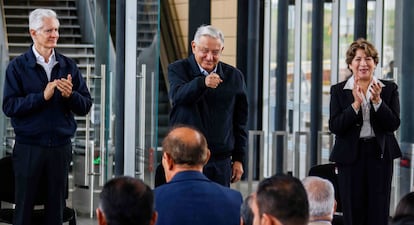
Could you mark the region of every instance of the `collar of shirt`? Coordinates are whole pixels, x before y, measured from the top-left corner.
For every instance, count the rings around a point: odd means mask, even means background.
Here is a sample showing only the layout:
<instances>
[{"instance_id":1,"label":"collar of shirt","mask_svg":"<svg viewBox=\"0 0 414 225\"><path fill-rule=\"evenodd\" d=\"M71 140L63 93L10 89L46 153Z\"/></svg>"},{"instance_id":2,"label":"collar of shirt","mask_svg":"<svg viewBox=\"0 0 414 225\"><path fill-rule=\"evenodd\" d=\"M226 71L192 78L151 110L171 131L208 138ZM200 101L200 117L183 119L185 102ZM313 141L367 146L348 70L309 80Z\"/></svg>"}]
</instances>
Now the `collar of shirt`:
<instances>
[{"instance_id":1,"label":"collar of shirt","mask_svg":"<svg viewBox=\"0 0 414 225\"><path fill-rule=\"evenodd\" d=\"M345 89L352 90L354 87L354 74L352 77L348 79L343 89ZM380 87L384 87L386 85L382 83L379 79L374 76L373 77L373 78L370 84L371 85L374 80L380 84L382 86Z\"/></svg>"},{"instance_id":2,"label":"collar of shirt","mask_svg":"<svg viewBox=\"0 0 414 225\"><path fill-rule=\"evenodd\" d=\"M56 60L55 57L55 53L54 49L52 49L52 53L49 58L47 64L43 56L41 56L39 52L36 50L34 45L33 44L32 49L35 55L36 59L37 62L40 63L50 65L54 65Z\"/></svg>"},{"instance_id":3,"label":"collar of shirt","mask_svg":"<svg viewBox=\"0 0 414 225\"><path fill-rule=\"evenodd\" d=\"M201 73L206 76L210 74L205 70L198 64L199 68ZM217 69L217 64L216 66L212 72L215 73L216 73Z\"/></svg>"}]
</instances>

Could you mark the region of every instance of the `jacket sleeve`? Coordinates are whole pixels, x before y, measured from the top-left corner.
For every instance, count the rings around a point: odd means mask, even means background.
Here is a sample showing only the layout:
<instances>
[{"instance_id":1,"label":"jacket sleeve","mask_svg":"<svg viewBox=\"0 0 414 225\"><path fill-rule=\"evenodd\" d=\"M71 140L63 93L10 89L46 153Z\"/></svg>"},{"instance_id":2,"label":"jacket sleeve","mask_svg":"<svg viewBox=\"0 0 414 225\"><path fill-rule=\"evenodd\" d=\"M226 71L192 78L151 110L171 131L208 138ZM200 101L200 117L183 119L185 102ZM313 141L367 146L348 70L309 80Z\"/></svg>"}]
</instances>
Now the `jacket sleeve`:
<instances>
[{"instance_id":1,"label":"jacket sleeve","mask_svg":"<svg viewBox=\"0 0 414 225\"><path fill-rule=\"evenodd\" d=\"M91 96L85 81L81 73L75 64L73 64L74 68L74 74L72 74L72 82L73 86L72 93L68 100L69 106L71 111L80 116L83 116L87 114L91 108L92 102Z\"/></svg>"},{"instance_id":2,"label":"jacket sleeve","mask_svg":"<svg viewBox=\"0 0 414 225\"><path fill-rule=\"evenodd\" d=\"M6 116L11 117L16 117L28 115L41 109L43 105L47 104L45 100L44 101L43 90L33 90L33 92L28 93L27 90L24 90L24 85L22 80L21 73L23 73L22 69L25 66L18 65L17 60L11 62L7 68L4 82L3 99L2 109ZM33 87L34 89L37 87Z\"/></svg>"},{"instance_id":3,"label":"jacket sleeve","mask_svg":"<svg viewBox=\"0 0 414 225\"><path fill-rule=\"evenodd\" d=\"M372 106L370 115L373 128L377 131L388 132L393 132L397 130L400 125L400 108L398 87L395 83L389 82L383 90L381 94L382 102L380 106L377 111L373 110Z\"/></svg>"},{"instance_id":4,"label":"jacket sleeve","mask_svg":"<svg viewBox=\"0 0 414 225\"><path fill-rule=\"evenodd\" d=\"M238 161L244 163L245 155L247 151L248 131L247 132L248 110L248 101L247 97L246 86L242 76L240 73L241 81L241 92L237 95L236 100L233 118L233 128L235 140L234 149L232 155L232 161Z\"/></svg>"},{"instance_id":5,"label":"jacket sleeve","mask_svg":"<svg viewBox=\"0 0 414 225\"><path fill-rule=\"evenodd\" d=\"M362 126L362 121L363 123L361 109L357 114L351 104L353 103L346 99L346 95L345 91L349 90L343 90L341 85L335 85L331 87L330 95L331 93L330 107L329 128L331 132L337 135L343 135L345 134L356 126Z\"/></svg>"}]
</instances>

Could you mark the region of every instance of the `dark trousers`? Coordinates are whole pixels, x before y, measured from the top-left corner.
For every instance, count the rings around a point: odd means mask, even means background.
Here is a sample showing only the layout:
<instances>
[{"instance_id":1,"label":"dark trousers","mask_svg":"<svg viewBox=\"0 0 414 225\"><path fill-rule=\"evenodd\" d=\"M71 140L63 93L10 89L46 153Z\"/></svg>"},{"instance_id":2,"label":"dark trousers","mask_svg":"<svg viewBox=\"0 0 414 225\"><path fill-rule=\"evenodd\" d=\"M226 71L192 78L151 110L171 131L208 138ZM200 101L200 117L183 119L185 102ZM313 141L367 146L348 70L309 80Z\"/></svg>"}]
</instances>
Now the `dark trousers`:
<instances>
[{"instance_id":1,"label":"dark trousers","mask_svg":"<svg viewBox=\"0 0 414 225\"><path fill-rule=\"evenodd\" d=\"M210 159L208 163L204 166L203 171L204 174L211 180L224 186L230 187L230 184L232 172L231 158L229 157L225 157L227 158L219 159Z\"/></svg>"},{"instance_id":2,"label":"dark trousers","mask_svg":"<svg viewBox=\"0 0 414 225\"><path fill-rule=\"evenodd\" d=\"M63 210L66 205L66 200L68 184L67 185L69 166L72 154L72 148L70 143L64 146L51 148L28 145L16 143L13 152L13 165L15 176L15 197L16 205L14 217L14 225L31 225L31 216L33 209L35 198L41 177L46 176L47 196L45 206L45 220L44 224L49 225L62 225Z\"/></svg>"},{"instance_id":3,"label":"dark trousers","mask_svg":"<svg viewBox=\"0 0 414 225\"><path fill-rule=\"evenodd\" d=\"M389 159L385 159L381 158L381 150L374 137L368 141L359 140L359 154L358 159L354 164L348 165L338 165L338 176L339 190L341 197L345 225L387 225L388 221L390 205L390 196L393 168L393 161Z\"/></svg>"}]
</instances>

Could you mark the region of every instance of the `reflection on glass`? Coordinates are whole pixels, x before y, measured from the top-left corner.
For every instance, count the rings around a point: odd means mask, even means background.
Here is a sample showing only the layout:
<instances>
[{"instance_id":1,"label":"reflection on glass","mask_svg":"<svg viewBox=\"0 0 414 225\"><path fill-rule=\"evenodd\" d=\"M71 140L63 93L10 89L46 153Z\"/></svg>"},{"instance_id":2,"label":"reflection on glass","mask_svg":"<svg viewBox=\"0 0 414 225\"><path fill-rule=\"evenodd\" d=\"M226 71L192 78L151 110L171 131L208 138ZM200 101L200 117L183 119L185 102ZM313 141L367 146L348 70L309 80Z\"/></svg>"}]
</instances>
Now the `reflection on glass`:
<instances>
[{"instance_id":1,"label":"reflection on glass","mask_svg":"<svg viewBox=\"0 0 414 225\"><path fill-rule=\"evenodd\" d=\"M346 50L350 44L353 40L354 22L354 16L355 12L354 7L354 0L345 0L343 1L339 1L340 6L339 25L339 57L338 55L339 61L339 71L338 82L345 80L352 73L348 69L347 64L346 66L345 60Z\"/></svg>"},{"instance_id":2,"label":"reflection on glass","mask_svg":"<svg viewBox=\"0 0 414 225\"><path fill-rule=\"evenodd\" d=\"M391 79L396 80L397 73L393 72L398 69L395 66L394 58L395 28L395 0L384 0L384 10L383 33L383 53L381 54L382 58L381 63L382 61L382 77L385 79Z\"/></svg>"}]
</instances>

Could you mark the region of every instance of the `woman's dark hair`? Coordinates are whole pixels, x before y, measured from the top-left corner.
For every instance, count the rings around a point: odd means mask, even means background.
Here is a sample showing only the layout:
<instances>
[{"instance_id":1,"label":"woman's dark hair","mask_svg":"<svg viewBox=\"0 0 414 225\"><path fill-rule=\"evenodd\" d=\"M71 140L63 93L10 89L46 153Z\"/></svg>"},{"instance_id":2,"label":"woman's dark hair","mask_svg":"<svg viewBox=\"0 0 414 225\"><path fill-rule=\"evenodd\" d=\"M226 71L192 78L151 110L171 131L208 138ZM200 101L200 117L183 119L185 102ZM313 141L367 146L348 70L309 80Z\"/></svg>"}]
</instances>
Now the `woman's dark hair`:
<instances>
[{"instance_id":1,"label":"woman's dark hair","mask_svg":"<svg viewBox=\"0 0 414 225\"><path fill-rule=\"evenodd\" d=\"M355 41L351 43L346 53L346 57L345 60L349 70L349 66L354 58L358 49L360 49L364 51L367 56L372 57L376 65L377 65L379 61L379 57L378 52L373 44L363 38L360 38Z\"/></svg>"}]
</instances>

